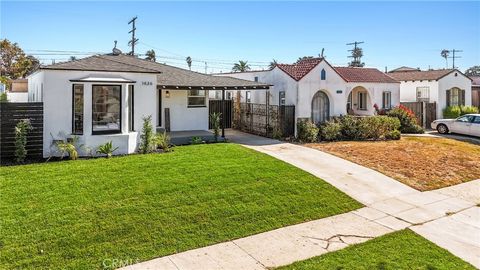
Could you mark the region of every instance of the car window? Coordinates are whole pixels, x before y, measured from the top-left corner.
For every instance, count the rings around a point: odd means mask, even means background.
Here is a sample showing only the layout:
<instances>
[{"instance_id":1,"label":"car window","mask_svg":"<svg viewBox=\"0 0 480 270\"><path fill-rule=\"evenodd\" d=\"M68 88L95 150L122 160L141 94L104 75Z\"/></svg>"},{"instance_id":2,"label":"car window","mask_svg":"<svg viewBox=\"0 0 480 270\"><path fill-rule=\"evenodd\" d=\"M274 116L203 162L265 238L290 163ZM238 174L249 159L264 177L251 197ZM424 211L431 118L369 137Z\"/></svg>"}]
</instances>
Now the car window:
<instances>
[{"instance_id":1,"label":"car window","mask_svg":"<svg viewBox=\"0 0 480 270\"><path fill-rule=\"evenodd\" d=\"M470 120L471 120L469 116L464 116L457 118L456 121L461 122L470 122Z\"/></svg>"},{"instance_id":2,"label":"car window","mask_svg":"<svg viewBox=\"0 0 480 270\"><path fill-rule=\"evenodd\" d=\"M480 116L476 116L474 120L473 119L473 123L480 124Z\"/></svg>"}]
</instances>

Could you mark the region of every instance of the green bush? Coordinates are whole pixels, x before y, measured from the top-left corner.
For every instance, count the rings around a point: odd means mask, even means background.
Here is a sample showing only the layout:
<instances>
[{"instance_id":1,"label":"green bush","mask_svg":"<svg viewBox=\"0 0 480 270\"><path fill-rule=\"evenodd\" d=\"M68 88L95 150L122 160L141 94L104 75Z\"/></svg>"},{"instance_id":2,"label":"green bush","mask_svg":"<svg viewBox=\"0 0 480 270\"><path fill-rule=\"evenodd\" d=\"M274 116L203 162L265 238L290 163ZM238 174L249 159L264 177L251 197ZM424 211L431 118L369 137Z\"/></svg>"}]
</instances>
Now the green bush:
<instances>
[{"instance_id":1,"label":"green bush","mask_svg":"<svg viewBox=\"0 0 480 270\"><path fill-rule=\"evenodd\" d=\"M96 152L100 154L102 154L106 155L107 158L109 158L112 156L113 152L117 150L120 147L115 147L114 149L112 141L110 141L104 144L99 146Z\"/></svg>"},{"instance_id":2,"label":"green bush","mask_svg":"<svg viewBox=\"0 0 480 270\"><path fill-rule=\"evenodd\" d=\"M319 131L318 127L311 121L309 120L299 120L297 123L297 139L301 142L316 142L317 140L318 135Z\"/></svg>"},{"instance_id":3,"label":"green bush","mask_svg":"<svg viewBox=\"0 0 480 270\"><path fill-rule=\"evenodd\" d=\"M163 150L163 152L170 152L171 150L171 145L170 140L171 140L170 136L168 136L166 132L162 132L164 133L159 133L155 135L153 140L154 142L154 148L158 148L157 147Z\"/></svg>"},{"instance_id":4,"label":"green bush","mask_svg":"<svg viewBox=\"0 0 480 270\"><path fill-rule=\"evenodd\" d=\"M27 154L26 146L27 142L27 135L28 131L32 129L32 127L30 121L31 120L25 119L24 120L20 120L15 127L15 152L16 162L22 163L25 159Z\"/></svg>"},{"instance_id":5,"label":"green bush","mask_svg":"<svg viewBox=\"0 0 480 270\"><path fill-rule=\"evenodd\" d=\"M153 130L152 121L152 116L151 115L142 117L143 123L142 128L142 132L140 138L140 144L139 148L140 152L144 154L149 153L155 150L155 143L154 145L155 135Z\"/></svg>"},{"instance_id":6,"label":"green bush","mask_svg":"<svg viewBox=\"0 0 480 270\"><path fill-rule=\"evenodd\" d=\"M388 140L399 140L401 137L401 132L398 130L393 130L389 132L385 135L385 138Z\"/></svg>"},{"instance_id":7,"label":"green bush","mask_svg":"<svg viewBox=\"0 0 480 270\"><path fill-rule=\"evenodd\" d=\"M461 111L460 106L449 106L443 109L443 117L449 119L451 118L452 119L459 117L461 115Z\"/></svg>"},{"instance_id":8,"label":"green bush","mask_svg":"<svg viewBox=\"0 0 480 270\"><path fill-rule=\"evenodd\" d=\"M338 140L341 139L342 135L342 129L341 124L335 121L329 121L320 126L320 130L321 140L332 141Z\"/></svg>"},{"instance_id":9,"label":"green bush","mask_svg":"<svg viewBox=\"0 0 480 270\"><path fill-rule=\"evenodd\" d=\"M403 106L400 105L399 107L396 107L390 110L387 114L387 116L392 117L398 118L400 122L400 126L399 131L402 133L424 133L424 129L420 126L417 124L417 120L413 112L407 108Z\"/></svg>"},{"instance_id":10,"label":"green bush","mask_svg":"<svg viewBox=\"0 0 480 270\"><path fill-rule=\"evenodd\" d=\"M0 94L0 102L8 102L8 97L6 92L4 92Z\"/></svg>"},{"instance_id":11,"label":"green bush","mask_svg":"<svg viewBox=\"0 0 480 270\"><path fill-rule=\"evenodd\" d=\"M223 114L215 112L214 112L209 115L209 116L211 124L212 124L212 128L214 132L214 141L217 142L218 142L218 138L220 133L220 129L221 125L220 126L221 116Z\"/></svg>"},{"instance_id":12,"label":"green bush","mask_svg":"<svg viewBox=\"0 0 480 270\"><path fill-rule=\"evenodd\" d=\"M470 114L472 114L479 113L479 109L477 107L473 106L462 106L460 107L461 115Z\"/></svg>"},{"instance_id":13,"label":"green bush","mask_svg":"<svg viewBox=\"0 0 480 270\"><path fill-rule=\"evenodd\" d=\"M205 143L202 139L201 137L197 136L193 136L192 138L191 136L190 143L191 144L195 145L197 144L201 144Z\"/></svg>"},{"instance_id":14,"label":"green bush","mask_svg":"<svg viewBox=\"0 0 480 270\"><path fill-rule=\"evenodd\" d=\"M361 132L359 126L359 118L348 115L337 118L341 128L341 130L342 138L346 140L356 140L361 139Z\"/></svg>"},{"instance_id":15,"label":"green bush","mask_svg":"<svg viewBox=\"0 0 480 270\"><path fill-rule=\"evenodd\" d=\"M396 118L385 116L373 116L369 117L364 117L360 119L359 129L361 134L362 139L369 140L374 140L387 139L388 134L400 128L400 121Z\"/></svg>"}]
</instances>

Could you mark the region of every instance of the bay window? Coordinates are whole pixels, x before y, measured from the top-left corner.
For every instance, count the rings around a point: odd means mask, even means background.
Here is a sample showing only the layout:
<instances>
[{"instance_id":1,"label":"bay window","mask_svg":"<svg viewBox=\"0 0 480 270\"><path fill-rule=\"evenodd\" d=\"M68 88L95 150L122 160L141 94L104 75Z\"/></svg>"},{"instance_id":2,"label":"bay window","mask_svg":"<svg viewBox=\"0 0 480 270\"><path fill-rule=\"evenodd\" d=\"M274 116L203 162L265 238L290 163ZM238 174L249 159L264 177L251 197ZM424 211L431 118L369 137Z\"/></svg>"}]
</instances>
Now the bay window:
<instances>
[{"instance_id":1,"label":"bay window","mask_svg":"<svg viewBox=\"0 0 480 270\"><path fill-rule=\"evenodd\" d=\"M121 85L92 85L92 134L106 134L121 133Z\"/></svg>"},{"instance_id":2,"label":"bay window","mask_svg":"<svg viewBox=\"0 0 480 270\"><path fill-rule=\"evenodd\" d=\"M205 107L206 105L206 91L204 90L188 90L187 98L188 100L188 107Z\"/></svg>"}]
</instances>

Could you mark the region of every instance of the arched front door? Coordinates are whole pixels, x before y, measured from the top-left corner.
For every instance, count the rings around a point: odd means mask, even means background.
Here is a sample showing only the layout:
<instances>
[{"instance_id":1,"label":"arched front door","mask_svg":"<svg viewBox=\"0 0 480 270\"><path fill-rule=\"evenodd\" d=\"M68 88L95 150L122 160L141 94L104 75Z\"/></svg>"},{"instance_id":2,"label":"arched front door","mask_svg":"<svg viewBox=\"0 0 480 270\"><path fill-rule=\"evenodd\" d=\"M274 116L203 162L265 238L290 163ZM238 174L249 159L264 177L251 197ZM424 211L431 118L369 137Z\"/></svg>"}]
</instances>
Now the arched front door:
<instances>
[{"instance_id":1,"label":"arched front door","mask_svg":"<svg viewBox=\"0 0 480 270\"><path fill-rule=\"evenodd\" d=\"M330 115L329 114L330 108L329 99L327 95L323 92L322 91L318 91L314 96L312 100L312 121L317 124L320 123L324 122L329 120Z\"/></svg>"}]
</instances>

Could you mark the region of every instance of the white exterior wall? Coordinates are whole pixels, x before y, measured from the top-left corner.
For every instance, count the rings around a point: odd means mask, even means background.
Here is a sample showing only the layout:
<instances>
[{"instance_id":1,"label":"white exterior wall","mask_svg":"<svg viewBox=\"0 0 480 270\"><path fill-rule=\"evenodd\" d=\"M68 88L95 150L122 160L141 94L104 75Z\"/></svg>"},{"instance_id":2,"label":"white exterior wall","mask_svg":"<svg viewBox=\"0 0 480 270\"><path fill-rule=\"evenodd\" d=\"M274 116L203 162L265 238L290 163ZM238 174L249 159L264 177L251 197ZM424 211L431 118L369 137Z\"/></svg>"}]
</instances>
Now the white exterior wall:
<instances>
[{"instance_id":1,"label":"white exterior wall","mask_svg":"<svg viewBox=\"0 0 480 270\"><path fill-rule=\"evenodd\" d=\"M158 125L158 101L157 78L155 74L139 73L72 71L48 70L42 70L29 77L29 101L44 101L44 142L43 153L44 157L58 154L52 146L52 139L64 139L71 136L72 128L72 84L84 84L84 128L83 135L79 135L79 143L89 148L93 149L111 140L114 146L120 148L113 154L126 154L135 152L138 145L143 122L141 117L151 115L153 127ZM92 85L121 85L122 89L121 134L92 135ZM171 95L173 102L162 98L163 108L171 106L171 124L172 130L187 130L208 129L208 107L191 109L186 107L186 90ZM134 132L128 131L128 111L128 83L74 83L69 80L78 79L91 75L98 77L120 77L134 81ZM89 154L84 151L79 151L80 155ZM182 104L173 104L177 102Z\"/></svg>"},{"instance_id":2,"label":"white exterior wall","mask_svg":"<svg viewBox=\"0 0 480 270\"><path fill-rule=\"evenodd\" d=\"M439 80L405 81L401 81L400 90L400 102L416 102L416 91L417 87L430 87L429 95L430 93L429 102L437 102L437 118L443 118L443 110L446 106L446 91L452 88L456 87L465 91L465 105L470 106L472 102L471 85L471 80L458 72L453 72Z\"/></svg>"},{"instance_id":3,"label":"white exterior wall","mask_svg":"<svg viewBox=\"0 0 480 270\"><path fill-rule=\"evenodd\" d=\"M208 130L208 92L206 95L206 107L188 107L187 104L187 90L170 90L166 90L162 90L162 127L165 127L165 108L170 108L170 125L171 131L201 130ZM167 91L169 92L169 97L167 97Z\"/></svg>"},{"instance_id":4,"label":"white exterior wall","mask_svg":"<svg viewBox=\"0 0 480 270\"><path fill-rule=\"evenodd\" d=\"M9 102L28 102L28 92L7 92L7 98Z\"/></svg>"}]
</instances>

